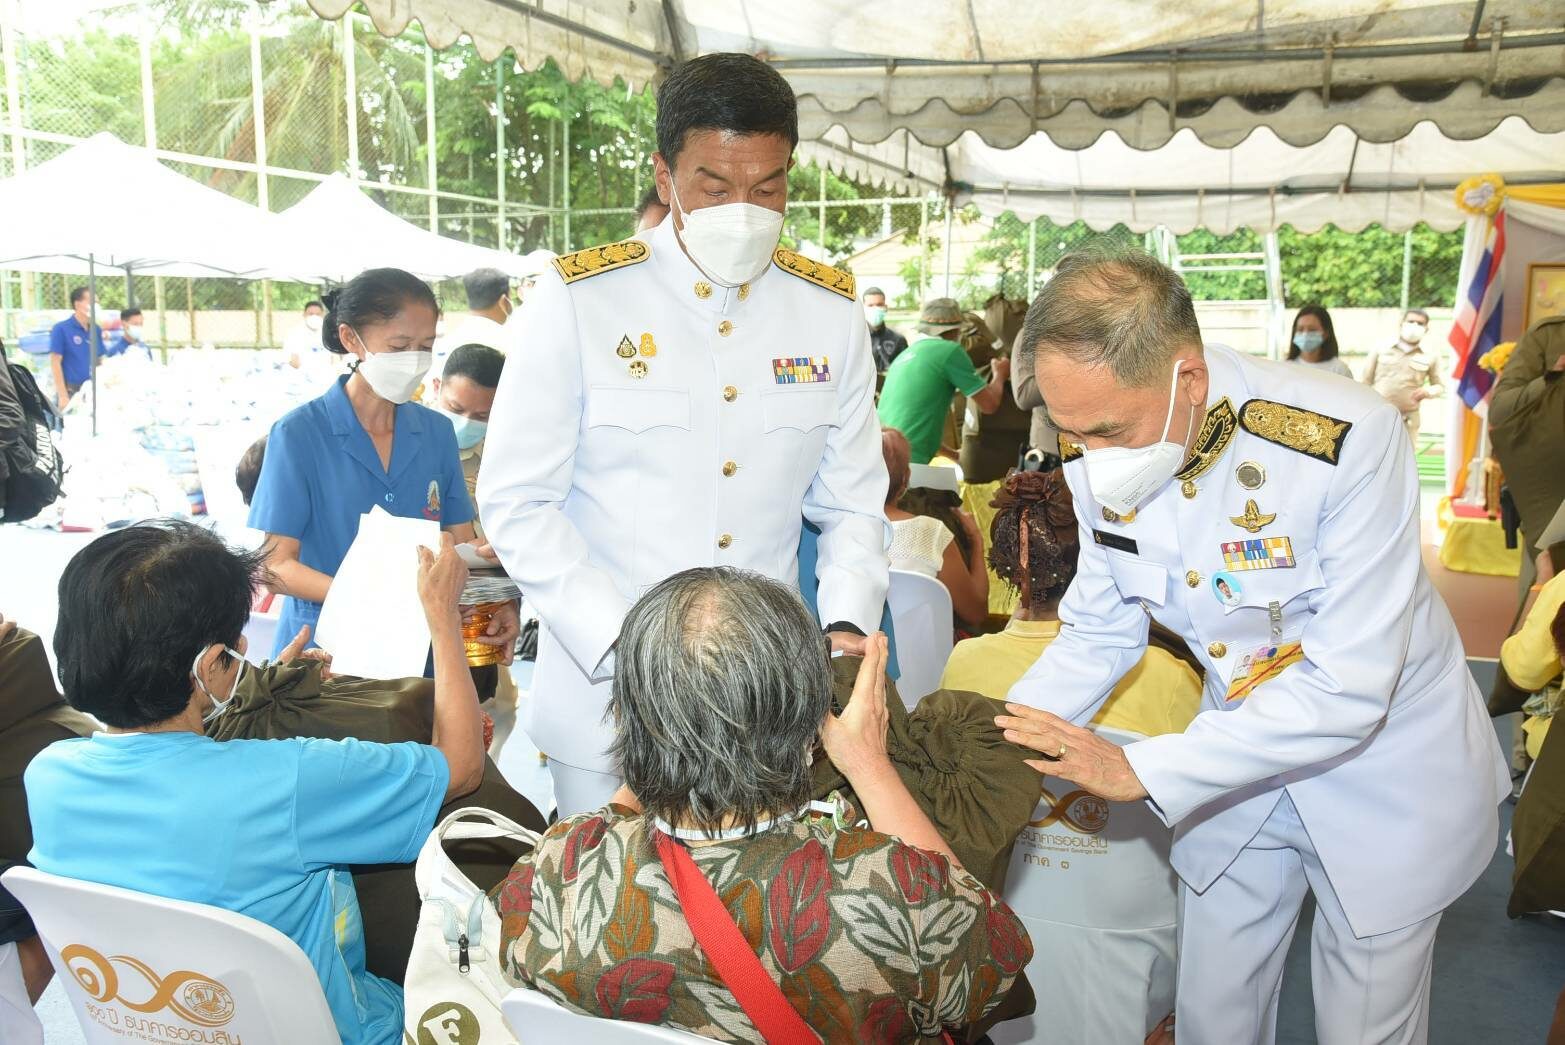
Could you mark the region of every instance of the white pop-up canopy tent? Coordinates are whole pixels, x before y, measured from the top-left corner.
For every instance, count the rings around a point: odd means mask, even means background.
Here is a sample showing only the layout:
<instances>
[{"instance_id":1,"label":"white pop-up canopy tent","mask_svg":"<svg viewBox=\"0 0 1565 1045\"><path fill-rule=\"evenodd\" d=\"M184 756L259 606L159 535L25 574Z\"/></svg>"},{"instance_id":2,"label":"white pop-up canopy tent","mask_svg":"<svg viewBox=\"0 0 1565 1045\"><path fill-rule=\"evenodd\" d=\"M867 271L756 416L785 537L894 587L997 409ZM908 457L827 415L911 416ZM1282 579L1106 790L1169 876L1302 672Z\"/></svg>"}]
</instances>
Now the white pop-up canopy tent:
<instances>
[{"instance_id":1,"label":"white pop-up canopy tent","mask_svg":"<svg viewBox=\"0 0 1565 1045\"><path fill-rule=\"evenodd\" d=\"M0 213L5 216L0 241L0 268L26 271L80 273L106 267L168 276L249 277L282 262L268 217L254 207L169 169L144 148L128 145L109 133L100 133L65 152L0 183Z\"/></svg>"},{"instance_id":2,"label":"white pop-up canopy tent","mask_svg":"<svg viewBox=\"0 0 1565 1045\"><path fill-rule=\"evenodd\" d=\"M314 281L344 281L369 267L399 267L426 279L455 278L479 268L496 268L518 279L541 272L553 255L545 251L519 256L441 236L412 224L381 207L345 176L335 174L275 218L279 231L288 242L298 245L294 256L282 269L268 273L274 277Z\"/></svg>"},{"instance_id":3,"label":"white pop-up canopy tent","mask_svg":"<svg viewBox=\"0 0 1565 1045\"><path fill-rule=\"evenodd\" d=\"M803 153L863 179L974 200L982 209L1110 225L1212 228L1383 224L1399 229L1422 219L1444 229L1461 223L1449 189L1469 173L1495 170L1513 184L1558 179L1565 164L1565 84L1558 56L1565 40L1561 0L1210 0L1184 5L1128 0L1022 5L996 0L905 0L892 6L852 0L675 0L638 4L603 0L362 0L379 31L395 35L417 18L434 47L448 46L465 32L487 60L510 48L529 69L552 57L571 76L644 84L690 56L724 49L758 54L786 75L798 95ZM351 0L308 0L322 17L340 18Z\"/></svg>"}]
</instances>

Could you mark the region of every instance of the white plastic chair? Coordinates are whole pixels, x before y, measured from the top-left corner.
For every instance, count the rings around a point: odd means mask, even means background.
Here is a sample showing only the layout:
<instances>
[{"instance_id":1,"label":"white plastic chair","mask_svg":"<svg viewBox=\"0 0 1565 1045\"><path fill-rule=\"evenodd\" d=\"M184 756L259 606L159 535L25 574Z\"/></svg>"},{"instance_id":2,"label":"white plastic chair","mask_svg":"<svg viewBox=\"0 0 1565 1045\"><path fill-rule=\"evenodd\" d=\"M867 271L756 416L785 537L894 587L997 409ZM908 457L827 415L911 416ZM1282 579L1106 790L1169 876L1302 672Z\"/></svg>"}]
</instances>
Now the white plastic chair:
<instances>
[{"instance_id":1,"label":"white plastic chair","mask_svg":"<svg viewBox=\"0 0 1565 1045\"><path fill-rule=\"evenodd\" d=\"M920 573L892 569L890 573L890 584L887 597L894 627L899 671L897 689L907 707L912 709L921 698L936 690L953 647L953 609L949 592L940 581Z\"/></svg>"},{"instance_id":2,"label":"white plastic chair","mask_svg":"<svg viewBox=\"0 0 1565 1045\"><path fill-rule=\"evenodd\" d=\"M14 867L0 879L31 914L89 1045L122 1045L130 1039L204 1041L241 1039L248 1045L326 1045L340 1040L315 969L294 942L269 925L229 911L51 875L29 867Z\"/></svg>"},{"instance_id":3,"label":"white plastic chair","mask_svg":"<svg viewBox=\"0 0 1565 1045\"><path fill-rule=\"evenodd\" d=\"M1177 937L1177 880L1170 863L1172 833L1143 802L1108 803L1057 777L1044 777L1045 795L1015 844L1003 897L1029 930L1035 952L1026 972L1038 998L1035 1015L998 1025L990 1035L998 1045L1045 1041L1053 1045L1110 1045L1141 1042L1156 1023L1173 1010ZM1122 746L1143 738L1138 734L1100 727L1097 735Z\"/></svg>"},{"instance_id":4,"label":"white plastic chair","mask_svg":"<svg viewBox=\"0 0 1565 1045\"><path fill-rule=\"evenodd\" d=\"M526 989L517 989L509 993L501 1002L502 1015L522 1045L575 1041L595 1045L636 1045L649 1042L676 1043L701 1042L709 1039L670 1028L630 1022L608 1020L571 1012L542 993Z\"/></svg>"}]
</instances>

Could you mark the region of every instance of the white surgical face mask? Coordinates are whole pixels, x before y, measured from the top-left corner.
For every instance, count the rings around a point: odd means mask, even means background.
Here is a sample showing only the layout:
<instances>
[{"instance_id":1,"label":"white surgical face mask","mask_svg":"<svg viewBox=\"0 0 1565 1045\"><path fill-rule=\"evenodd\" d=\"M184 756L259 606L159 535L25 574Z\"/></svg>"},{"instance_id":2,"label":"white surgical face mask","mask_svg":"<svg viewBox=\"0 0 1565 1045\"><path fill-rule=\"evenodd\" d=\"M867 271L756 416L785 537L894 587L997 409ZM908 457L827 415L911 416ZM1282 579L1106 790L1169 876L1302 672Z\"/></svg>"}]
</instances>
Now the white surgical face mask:
<instances>
[{"instance_id":1,"label":"white surgical face mask","mask_svg":"<svg viewBox=\"0 0 1565 1045\"><path fill-rule=\"evenodd\" d=\"M1401 325L1401 339L1411 345L1417 345L1423 337L1426 331L1426 327L1417 321L1407 320Z\"/></svg>"},{"instance_id":2,"label":"white surgical face mask","mask_svg":"<svg viewBox=\"0 0 1565 1045\"><path fill-rule=\"evenodd\" d=\"M865 310L866 318L869 324L873 328L878 328L884 324L888 310L883 306L867 306Z\"/></svg>"},{"instance_id":3,"label":"white surgical face mask","mask_svg":"<svg viewBox=\"0 0 1565 1045\"><path fill-rule=\"evenodd\" d=\"M432 365L432 351L428 350L373 353L366 350L365 356L355 368L379 397L395 404L407 403ZM364 344L363 338L359 336L360 345Z\"/></svg>"},{"instance_id":4,"label":"white surgical face mask","mask_svg":"<svg viewBox=\"0 0 1565 1045\"><path fill-rule=\"evenodd\" d=\"M684 223L679 235L687 252L698 268L714 282L731 287L751 282L765 270L778 243L783 222L782 214L756 205L740 202L704 208L692 212L684 210L675 191L673 197L675 208Z\"/></svg>"},{"instance_id":5,"label":"white surgical face mask","mask_svg":"<svg viewBox=\"0 0 1565 1045\"><path fill-rule=\"evenodd\" d=\"M1169 405L1164 430L1158 442L1142 447L1109 447L1085 450L1083 458L1088 474L1089 487L1095 499L1118 515L1129 515L1170 480L1179 469L1186 456L1185 443L1168 441L1180 365L1176 363L1169 399ZM1195 416L1193 410L1186 434L1186 441Z\"/></svg>"},{"instance_id":6,"label":"white surgical face mask","mask_svg":"<svg viewBox=\"0 0 1565 1045\"><path fill-rule=\"evenodd\" d=\"M203 724L210 722L227 710L234 700L239 682L244 674L247 664L242 654L230 648L224 647L227 653L238 660L239 665L226 700L219 701L210 691L200 677L197 669L206 650L202 650L192 663L191 674L200 690L212 701L212 706L203 716Z\"/></svg>"},{"instance_id":7,"label":"white surgical face mask","mask_svg":"<svg viewBox=\"0 0 1565 1045\"><path fill-rule=\"evenodd\" d=\"M1311 353L1317 350L1322 346L1324 338L1322 332L1310 331L1294 334L1293 343L1302 353Z\"/></svg>"},{"instance_id":8,"label":"white surgical face mask","mask_svg":"<svg viewBox=\"0 0 1565 1045\"><path fill-rule=\"evenodd\" d=\"M323 316L311 314L304 317L304 324L306 328L312 332L320 332L323 326Z\"/></svg>"},{"instance_id":9,"label":"white surgical face mask","mask_svg":"<svg viewBox=\"0 0 1565 1045\"><path fill-rule=\"evenodd\" d=\"M460 450L467 450L477 445L485 436L488 422L476 420L441 408L436 411L448 418L452 424Z\"/></svg>"}]
</instances>

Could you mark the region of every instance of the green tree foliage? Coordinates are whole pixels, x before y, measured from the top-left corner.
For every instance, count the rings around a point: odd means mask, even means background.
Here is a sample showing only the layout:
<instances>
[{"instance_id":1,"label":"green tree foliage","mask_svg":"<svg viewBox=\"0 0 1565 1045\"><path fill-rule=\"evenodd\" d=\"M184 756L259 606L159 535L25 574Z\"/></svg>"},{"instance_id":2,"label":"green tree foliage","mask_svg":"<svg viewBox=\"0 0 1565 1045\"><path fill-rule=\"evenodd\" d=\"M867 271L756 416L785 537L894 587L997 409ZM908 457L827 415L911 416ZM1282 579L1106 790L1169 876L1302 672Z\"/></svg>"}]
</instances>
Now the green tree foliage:
<instances>
[{"instance_id":1,"label":"green tree foliage","mask_svg":"<svg viewBox=\"0 0 1565 1045\"><path fill-rule=\"evenodd\" d=\"M1372 306L1393 307L1400 306L1405 234L1388 231L1376 225L1357 232L1346 232L1330 226L1309 235L1287 227L1278 232L1286 303L1290 308L1313 302L1330 307ZM1411 307L1451 307L1456 295L1462 247L1462 232L1440 233L1421 223L1411 231L1412 253L1408 301Z\"/></svg>"}]
</instances>

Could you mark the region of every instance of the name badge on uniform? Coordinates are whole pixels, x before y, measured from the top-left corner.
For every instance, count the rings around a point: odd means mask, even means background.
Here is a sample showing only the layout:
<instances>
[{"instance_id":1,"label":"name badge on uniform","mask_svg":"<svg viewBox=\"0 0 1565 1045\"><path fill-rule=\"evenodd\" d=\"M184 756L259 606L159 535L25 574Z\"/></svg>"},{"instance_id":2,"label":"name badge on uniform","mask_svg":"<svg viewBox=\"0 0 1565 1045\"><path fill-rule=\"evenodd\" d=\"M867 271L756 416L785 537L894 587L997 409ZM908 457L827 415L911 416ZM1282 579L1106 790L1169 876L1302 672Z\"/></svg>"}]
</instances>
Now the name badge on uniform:
<instances>
[{"instance_id":1,"label":"name badge on uniform","mask_svg":"<svg viewBox=\"0 0 1565 1045\"><path fill-rule=\"evenodd\" d=\"M1225 569L1232 571L1244 571L1296 567L1289 537L1274 537L1221 543L1221 548Z\"/></svg>"},{"instance_id":2,"label":"name badge on uniform","mask_svg":"<svg viewBox=\"0 0 1565 1045\"><path fill-rule=\"evenodd\" d=\"M1124 535L1095 530L1092 531L1095 543L1101 546L1133 554L1139 554L1137 541Z\"/></svg>"},{"instance_id":3,"label":"name badge on uniform","mask_svg":"<svg viewBox=\"0 0 1565 1045\"><path fill-rule=\"evenodd\" d=\"M1261 684L1280 675L1285 668L1304 659L1302 644L1296 641L1287 643L1272 643L1258 648L1240 658L1230 682L1226 697L1227 703L1242 700Z\"/></svg>"},{"instance_id":4,"label":"name badge on uniform","mask_svg":"<svg viewBox=\"0 0 1565 1045\"><path fill-rule=\"evenodd\" d=\"M828 357L791 357L789 358L773 358L772 363L775 384L810 383L830 383L831 377Z\"/></svg>"}]
</instances>

